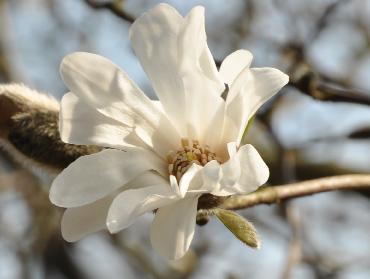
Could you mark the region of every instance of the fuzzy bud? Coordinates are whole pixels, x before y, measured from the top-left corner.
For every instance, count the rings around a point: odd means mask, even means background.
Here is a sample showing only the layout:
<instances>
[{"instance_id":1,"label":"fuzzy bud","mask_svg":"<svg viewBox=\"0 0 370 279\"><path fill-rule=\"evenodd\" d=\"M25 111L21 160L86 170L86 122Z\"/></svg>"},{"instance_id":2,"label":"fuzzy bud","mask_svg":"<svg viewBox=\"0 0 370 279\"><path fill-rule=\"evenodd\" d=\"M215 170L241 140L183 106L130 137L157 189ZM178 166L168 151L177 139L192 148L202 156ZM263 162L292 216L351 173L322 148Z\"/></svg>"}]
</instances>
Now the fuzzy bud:
<instances>
[{"instance_id":1,"label":"fuzzy bud","mask_svg":"<svg viewBox=\"0 0 370 279\"><path fill-rule=\"evenodd\" d=\"M214 210L215 214L222 223L241 241L249 246L253 248L259 249L260 245L260 241L255 228L251 223L241 216L236 213L235 212L218 208Z\"/></svg>"}]
</instances>

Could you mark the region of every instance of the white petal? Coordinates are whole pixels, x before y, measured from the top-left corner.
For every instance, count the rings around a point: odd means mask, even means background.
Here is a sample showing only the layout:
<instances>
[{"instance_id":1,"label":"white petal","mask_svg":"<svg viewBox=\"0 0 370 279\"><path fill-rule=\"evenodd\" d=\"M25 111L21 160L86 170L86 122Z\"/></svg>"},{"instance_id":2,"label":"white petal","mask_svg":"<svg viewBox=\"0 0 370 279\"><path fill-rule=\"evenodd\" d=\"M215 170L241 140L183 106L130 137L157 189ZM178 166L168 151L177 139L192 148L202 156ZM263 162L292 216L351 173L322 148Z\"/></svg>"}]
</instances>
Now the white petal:
<instances>
[{"instance_id":1,"label":"white petal","mask_svg":"<svg viewBox=\"0 0 370 279\"><path fill-rule=\"evenodd\" d=\"M207 46L205 34L203 8L199 7L194 8L185 19L173 8L166 4L160 4L139 18L131 27L130 34L133 47L158 96L161 101L166 112L180 133L182 137L196 137L199 133L197 125L208 124L207 118L214 118L214 111L217 111L219 104L211 100L203 102L206 94L222 92L223 84L219 77L214 61ZM214 105L214 109L210 115L208 110L204 108L203 115L207 116L205 121L198 123L201 116L199 112L200 108L193 108L199 106L201 100L201 106L209 106ZM190 123L186 121L194 112L195 118L191 117ZM198 93L202 93L199 98L193 100L194 95L198 97ZM198 111L189 111L189 107ZM206 79L206 85L198 87L203 84ZM198 83L193 86L194 82Z\"/></svg>"},{"instance_id":2,"label":"white petal","mask_svg":"<svg viewBox=\"0 0 370 279\"><path fill-rule=\"evenodd\" d=\"M172 190L168 182L164 180L159 184L157 184L153 181L151 185L147 187L138 189L124 191L115 198L109 210L107 221L107 227L111 233L115 233L130 226L137 218L143 214L174 202L178 197Z\"/></svg>"},{"instance_id":3,"label":"white petal","mask_svg":"<svg viewBox=\"0 0 370 279\"><path fill-rule=\"evenodd\" d=\"M134 189L148 186L149 185L158 183L163 181L162 177L152 171L147 171L132 180L123 187L111 194L90 204L79 207L69 208L65 210L61 223L62 236L66 241L73 242L77 241L87 235L101 230L106 229L106 221L109 209L118 192L124 189Z\"/></svg>"},{"instance_id":4,"label":"white petal","mask_svg":"<svg viewBox=\"0 0 370 279\"><path fill-rule=\"evenodd\" d=\"M113 196L108 196L93 203L84 206L72 208L68 208L64 213L61 223L61 230L63 238L67 241L72 242L78 241L87 235L105 229L105 222L107 215L109 207L113 200Z\"/></svg>"},{"instance_id":5,"label":"white petal","mask_svg":"<svg viewBox=\"0 0 370 279\"><path fill-rule=\"evenodd\" d=\"M106 58L94 54L78 52L68 55L62 60L60 71L64 81L74 94L89 105L97 109L98 111L107 116L121 122L130 127L133 127L141 139L155 150L162 155L172 149L178 146L180 139L175 130L163 113L159 111L151 101L129 78L123 71ZM172 132L170 138L167 134L170 129Z\"/></svg>"},{"instance_id":6,"label":"white petal","mask_svg":"<svg viewBox=\"0 0 370 279\"><path fill-rule=\"evenodd\" d=\"M133 48L145 71L148 76L157 95L163 105L164 109L174 123L177 129L182 132L186 130L184 118L185 114L185 97L182 82L178 73L178 56L177 43L179 30L183 23L184 19L175 9L168 5L162 3L145 13L132 24L130 31L130 37Z\"/></svg>"},{"instance_id":7,"label":"white petal","mask_svg":"<svg viewBox=\"0 0 370 279\"><path fill-rule=\"evenodd\" d=\"M168 206L160 208L156 213L153 223L152 223L150 236L152 245L160 255L168 259L180 259L188 250L194 235L198 200L198 195L197 197L187 198L178 201Z\"/></svg>"},{"instance_id":8,"label":"white petal","mask_svg":"<svg viewBox=\"0 0 370 279\"><path fill-rule=\"evenodd\" d=\"M280 90L284 85L288 83L289 77L277 69L271 68L261 68L249 69L247 68L242 71L231 85L227 100L226 101L226 120L224 132L224 143L237 140L237 143L239 143L248 121L258 109L261 106L270 98Z\"/></svg>"},{"instance_id":9,"label":"white petal","mask_svg":"<svg viewBox=\"0 0 370 279\"><path fill-rule=\"evenodd\" d=\"M205 193L211 193L218 196L224 196L236 194L246 194L254 191L266 182L269 176L269 170L268 168L253 146L249 145L244 145L237 151L236 146L233 142L228 145L230 159L221 166L216 160L209 162L196 173L193 176L188 188L187 197L191 195Z\"/></svg>"},{"instance_id":10,"label":"white petal","mask_svg":"<svg viewBox=\"0 0 370 279\"><path fill-rule=\"evenodd\" d=\"M50 199L55 205L63 207L75 207L84 205L95 201L105 196L124 185L139 174L147 170L155 170L165 175L167 173L166 162L158 157L153 153L144 149L134 148L130 148L125 151L114 150L112 149L104 150L98 153L81 157L71 164L59 174L53 182L50 191Z\"/></svg>"},{"instance_id":11,"label":"white petal","mask_svg":"<svg viewBox=\"0 0 370 279\"><path fill-rule=\"evenodd\" d=\"M88 145L95 145L107 147L121 148L133 145L142 145L139 140L134 134L131 128L117 121L102 114L95 109L89 106L74 94L70 92L64 95L61 102L61 107L59 123L59 128L61 139L65 142L73 144Z\"/></svg>"},{"instance_id":12,"label":"white petal","mask_svg":"<svg viewBox=\"0 0 370 279\"><path fill-rule=\"evenodd\" d=\"M214 191L212 193L220 196L236 194L247 194L254 191L268 180L269 174L269 169L260 156L255 148L251 145L248 144L241 147L234 156L231 156L230 160L222 165L221 166L221 178L219 182L219 187Z\"/></svg>"},{"instance_id":13,"label":"white petal","mask_svg":"<svg viewBox=\"0 0 370 279\"><path fill-rule=\"evenodd\" d=\"M202 168L202 167L196 164L193 164L183 175L180 180L179 186L181 197L185 197L185 196L192 181L195 176Z\"/></svg>"},{"instance_id":14,"label":"white petal","mask_svg":"<svg viewBox=\"0 0 370 279\"><path fill-rule=\"evenodd\" d=\"M179 63L186 96L186 116L189 137L198 139L199 141L212 147L217 144L220 139L222 129L217 129L215 125L219 126L223 122L224 108L224 101L220 96L224 88L223 83L218 80L214 80L210 79L200 66L199 62L204 49L207 46L204 22L204 8L199 6L192 9L185 19L185 22L179 36Z\"/></svg>"},{"instance_id":15,"label":"white petal","mask_svg":"<svg viewBox=\"0 0 370 279\"><path fill-rule=\"evenodd\" d=\"M224 85L222 81L222 79L218 70L214 59L209 48L208 47L207 43L205 43L205 47L200 57L200 59L199 63L202 70L205 75L210 79L218 83L222 86Z\"/></svg>"},{"instance_id":16,"label":"white petal","mask_svg":"<svg viewBox=\"0 0 370 279\"><path fill-rule=\"evenodd\" d=\"M221 64L219 72L222 79L225 84L231 85L234 81L237 76L246 68L249 68L253 58L253 56L249 51L245 50L237 50L226 57Z\"/></svg>"},{"instance_id":17,"label":"white petal","mask_svg":"<svg viewBox=\"0 0 370 279\"><path fill-rule=\"evenodd\" d=\"M159 175L158 172L152 170L148 170L135 177L135 178L129 181L121 190L142 188L154 185L166 183L168 184L168 180L167 179L168 175L166 172L165 176ZM164 176L165 177L167 178L165 180Z\"/></svg>"},{"instance_id":18,"label":"white petal","mask_svg":"<svg viewBox=\"0 0 370 279\"><path fill-rule=\"evenodd\" d=\"M215 160L207 163L204 167L200 167L200 170L194 176L189 185L187 196L194 194L207 193L216 191L220 188L219 184L221 172L220 169L220 164Z\"/></svg>"},{"instance_id":19,"label":"white petal","mask_svg":"<svg viewBox=\"0 0 370 279\"><path fill-rule=\"evenodd\" d=\"M171 187L176 194L181 198L183 198L189 194L188 190L197 190L196 186L200 183L194 181L194 179L197 174L203 167L199 165L195 164L193 164L182 176L180 180L180 182L178 182L175 176L171 175L170 177L170 181ZM195 191L190 191L193 192Z\"/></svg>"},{"instance_id":20,"label":"white petal","mask_svg":"<svg viewBox=\"0 0 370 279\"><path fill-rule=\"evenodd\" d=\"M238 156L241 170L241 175L238 181L238 185L236 187L236 192L242 194L246 194L255 191L260 186L266 183L269 177L269 171L268 167L263 160L256 149L251 145L248 144L241 147L238 151L237 156Z\"/></svg>"}]
</instances>

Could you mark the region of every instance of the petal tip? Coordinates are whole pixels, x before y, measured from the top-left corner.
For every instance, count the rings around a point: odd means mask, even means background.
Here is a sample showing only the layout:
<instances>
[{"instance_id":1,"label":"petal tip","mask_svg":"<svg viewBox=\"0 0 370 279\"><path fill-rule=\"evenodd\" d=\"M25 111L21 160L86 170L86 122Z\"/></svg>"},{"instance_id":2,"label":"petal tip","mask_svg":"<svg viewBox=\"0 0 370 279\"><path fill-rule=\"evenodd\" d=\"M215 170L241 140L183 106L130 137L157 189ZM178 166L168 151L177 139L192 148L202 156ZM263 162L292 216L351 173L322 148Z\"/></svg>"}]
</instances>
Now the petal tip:
<instances>
[{"instance_id":1,"label":"petal tip","mask_svg":"<svg viewBox=\"0 0 370 279\"><path fill-rule=\"evenodd\" d=\"M114 234L120 231L122 229L118 228L118 224L117 220L111 219L108 217L106 222L106 226L108 230L111 234Z\"/></svg>"},{"instance_id":2,"label":"petal tip","mask_svg":"<svg viewBox=\"0 0 370 279\"><path fill-rule=\"evenodd\" d=\"M66 242L71 243L77 242L77 241L81 239L77 239L73 237L67 233L62 230L61 233L62 237Z\"/></svg>"},{"instance_id":3,"label":"petal tip","mask_svg":"<svg viewBox=\"0 0 370 279\"><path fill-rule=\"evenodd\" d=\"M49 194L49 199L52 204L59 207L64 207L62 206L63 202L63 198L62 200L59 195L57 190L55 188L57 187L54 182L53 183L50 189Z\"/></svg>"},{"instance_id":4,"label":"petal tip","mask_svg":"<svg viewBox=\"0 0 370 279\"><path fill-rule=\"evenodd\" d=\"M65 83L66 74L68 73L70 66L71 62L77 58L81 57L81 55L85 55L88 53L84 52L75 52L68 54L65 56L63 58L60 63L59 72L62 79Z\"/></svg>"},{"instance_id":5,"label":"petal tip","mask_svg":"<svg viewBox=\"0 0 370 279\"><path fill-rule=\"evenodd\" d=\"M200 14L204 14L205 12L205 7L201 5L196 5L198 6L193 7L190 12L190 13L195 12L199 13Z\"/></svg>"},{"instance_id":6,"label":"petal tip","mask_svg":"<svg viewBox=\"0 0 370 279\"><path fill-rule=\"evenodd\" d=\"M283 86L287 84L288 84L289 80L290 79L288 75L281 71L283 83L284 85Z\"/></svg>"},{"instance_id":7,"label":"petal tip","mask_svg":"<svg viewBox=\"0 0 370 279\"><path fill-rule=\"evenodd\" d=\"M61 231L61 235L63 239L67 242L72 243L79 241L82 238L78 236L77 236L72 233L71 234L68 230L64 229L63 223L63 219L62 218Z\"/></svg>"}]
</instances>

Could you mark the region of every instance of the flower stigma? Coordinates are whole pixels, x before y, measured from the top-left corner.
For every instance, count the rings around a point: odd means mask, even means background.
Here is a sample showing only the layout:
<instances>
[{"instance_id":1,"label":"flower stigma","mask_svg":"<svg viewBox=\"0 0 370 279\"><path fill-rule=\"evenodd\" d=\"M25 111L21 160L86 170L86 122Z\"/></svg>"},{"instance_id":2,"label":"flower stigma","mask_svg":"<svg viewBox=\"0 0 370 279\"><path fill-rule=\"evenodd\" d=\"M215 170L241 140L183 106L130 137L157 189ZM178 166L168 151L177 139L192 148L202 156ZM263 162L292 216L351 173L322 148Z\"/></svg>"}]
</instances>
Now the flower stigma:
<instances>
[{"instance_id":1,"label":"flower stigma","mask_svg":"<svg viewBox=\"0 0 370 279\"><path fill-rule=\"evenodd\" d=\"M215 160L220 161L220 160L215 153L211 151L208 145L201 146L197 140L190 140L184 137L181 141L182 148L176 152L172 151L171 150L167 156L167 160L169 164L168 169L170 175L174 175L179 182L182 176L194 163L199 165L204 166L209 162Z\"/></svg>"}]
</instances>

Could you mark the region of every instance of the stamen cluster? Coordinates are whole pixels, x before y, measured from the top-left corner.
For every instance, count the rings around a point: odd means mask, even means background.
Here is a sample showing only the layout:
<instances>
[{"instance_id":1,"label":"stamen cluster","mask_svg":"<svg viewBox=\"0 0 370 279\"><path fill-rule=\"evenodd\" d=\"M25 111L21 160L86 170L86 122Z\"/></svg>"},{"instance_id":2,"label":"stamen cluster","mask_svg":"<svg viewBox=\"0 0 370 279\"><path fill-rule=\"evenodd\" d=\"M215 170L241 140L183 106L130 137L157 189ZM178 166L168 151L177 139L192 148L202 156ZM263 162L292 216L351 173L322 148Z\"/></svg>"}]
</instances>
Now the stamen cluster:
<instances>
[{"instance_id":1,"label":"stamen cluster","mask_svg":"<svg viewBox=\"0 0 370 279\"><path fill-rule=\"evenodd\" d=\"M170 152L167 157L169 165L169 174L174 175L177 179L179 181L183 174L190 168L193 163L204 166L209 162L213 160L221 161L220 160L216 155L216 154L210 151L209 146L201 146L197 140L181 139L182 149L176 152Z\"/></svg>"}]
</instances>

